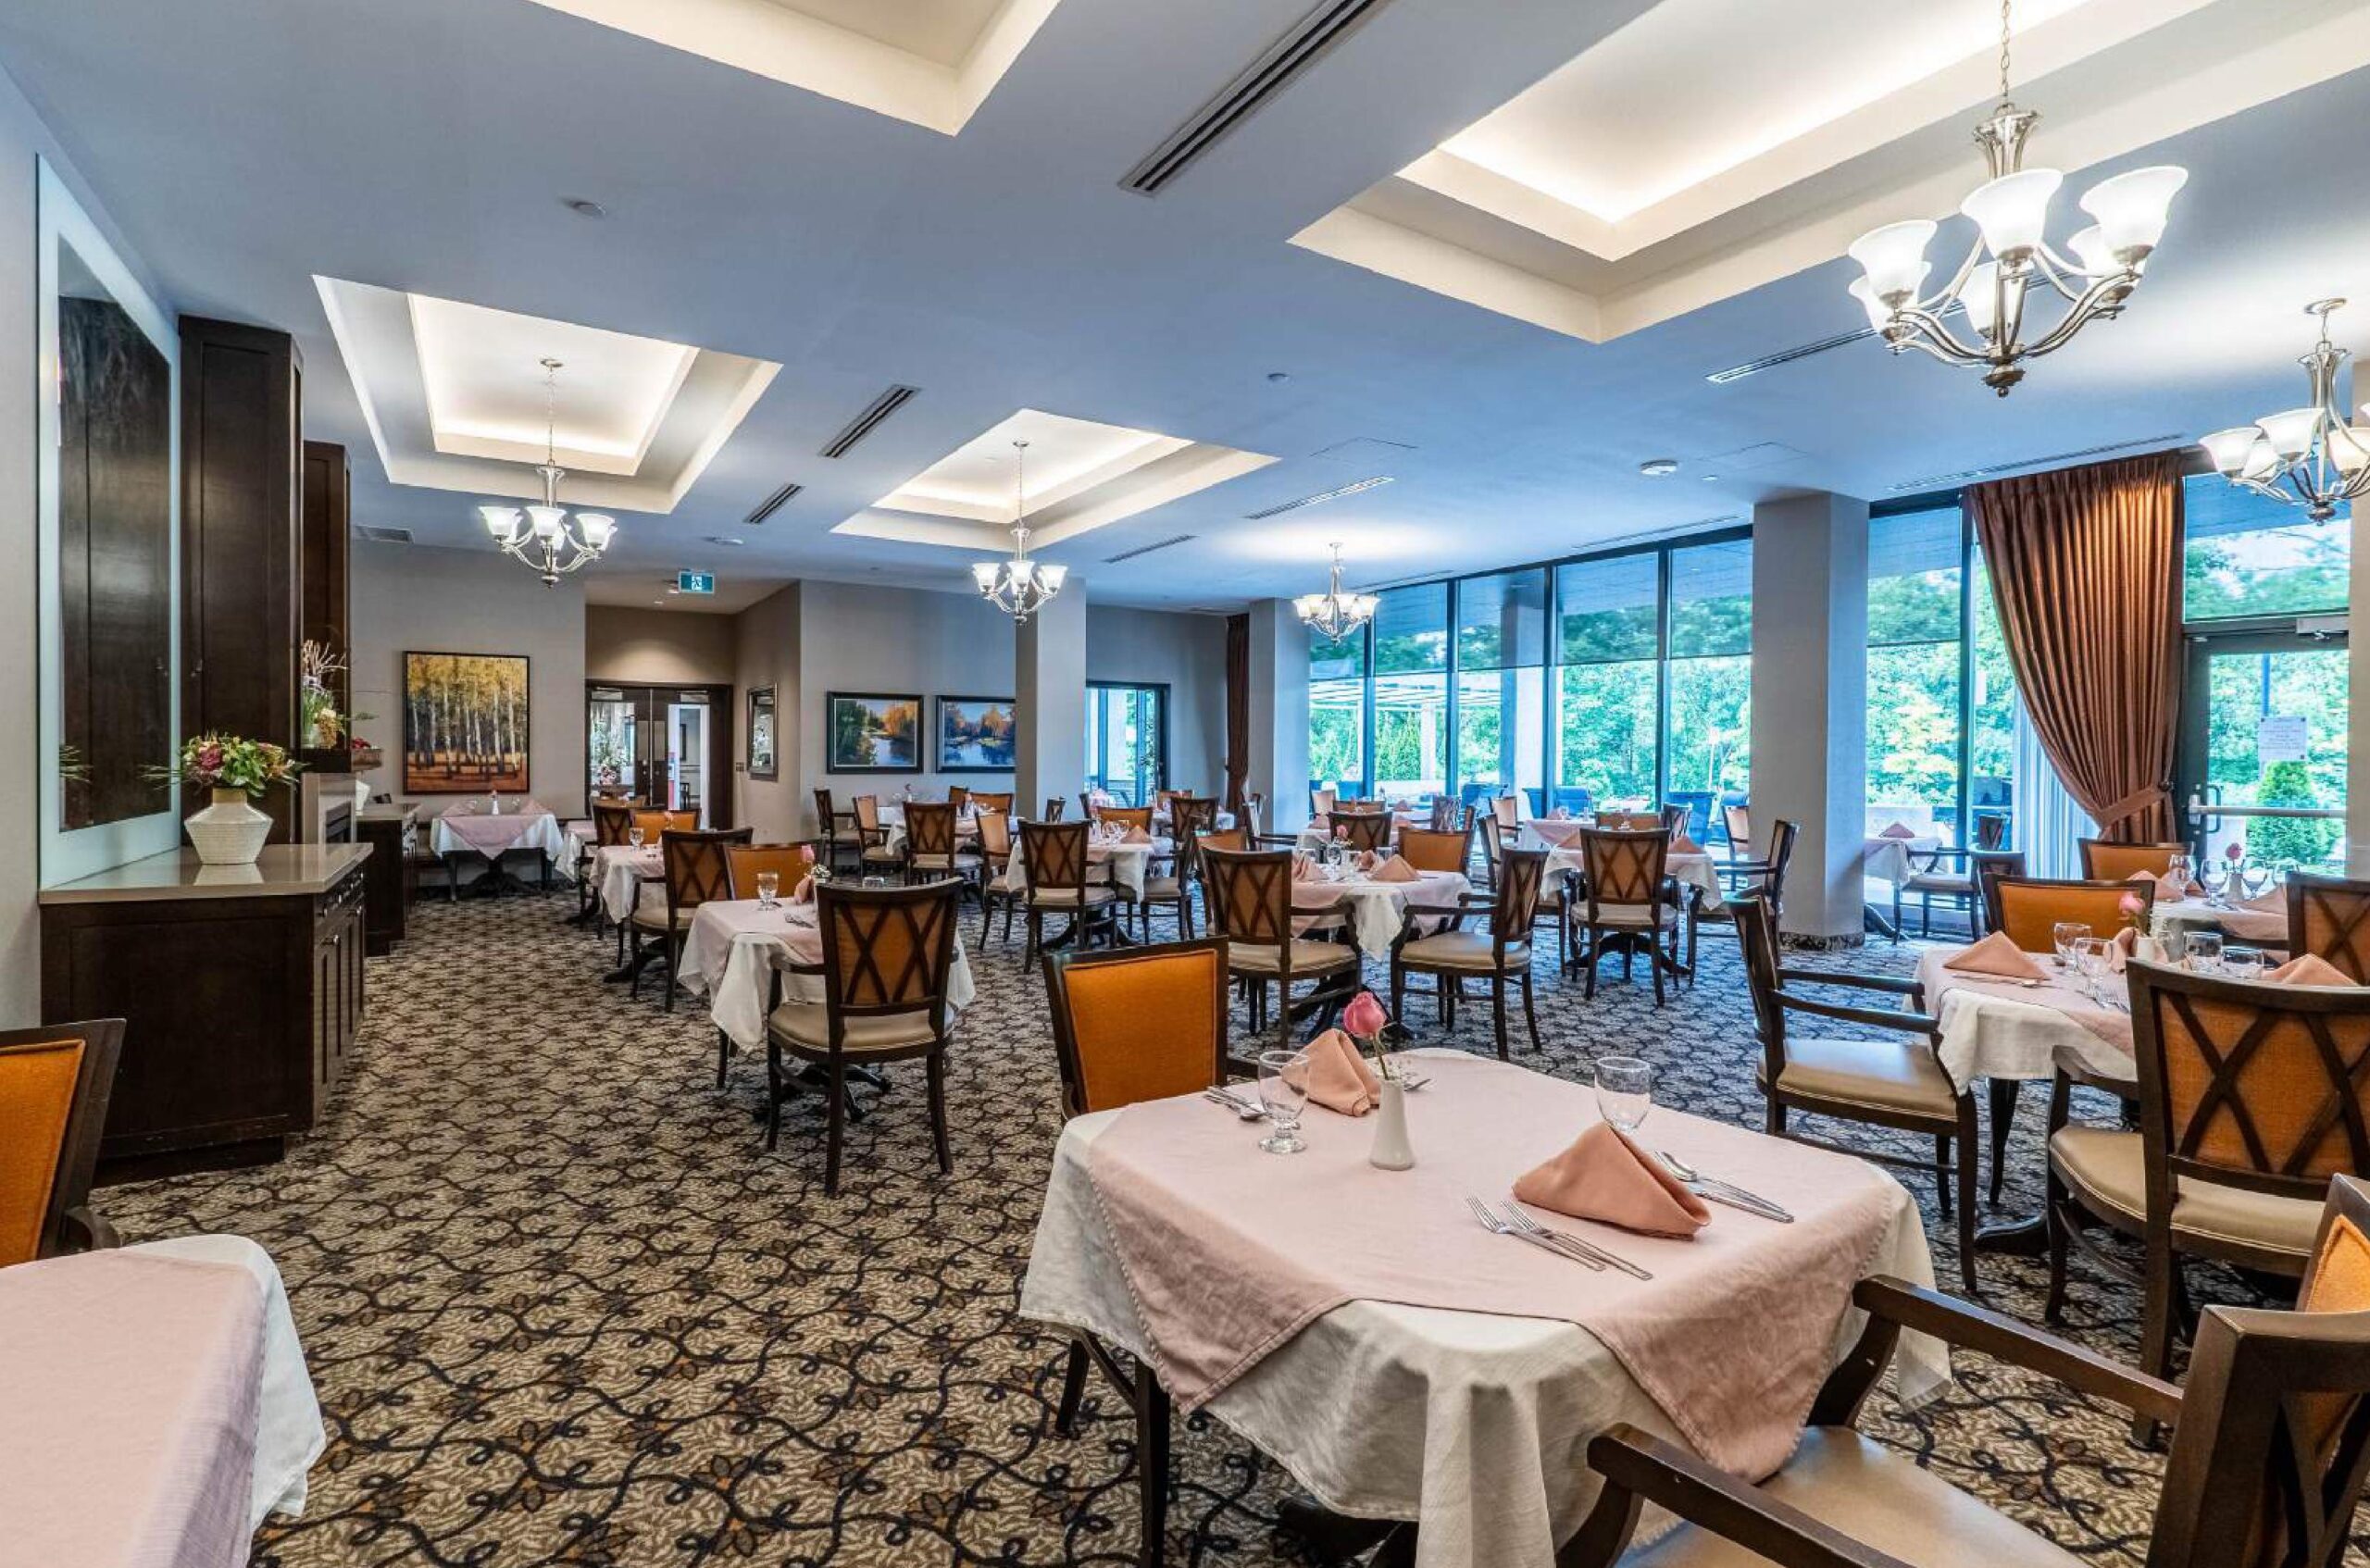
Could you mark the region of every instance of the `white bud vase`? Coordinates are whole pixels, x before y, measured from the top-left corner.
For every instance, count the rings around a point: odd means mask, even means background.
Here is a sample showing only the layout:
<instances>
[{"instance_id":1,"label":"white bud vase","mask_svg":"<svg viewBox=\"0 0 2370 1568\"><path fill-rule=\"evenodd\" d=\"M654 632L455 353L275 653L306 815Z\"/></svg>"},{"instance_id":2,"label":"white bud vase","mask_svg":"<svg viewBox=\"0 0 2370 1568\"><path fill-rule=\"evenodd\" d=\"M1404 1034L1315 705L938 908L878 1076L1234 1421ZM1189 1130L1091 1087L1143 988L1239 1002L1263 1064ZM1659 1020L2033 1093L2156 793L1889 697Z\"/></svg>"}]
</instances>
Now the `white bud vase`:
<instances>
[{"instance_id":1,"label":"white bud vase","mask_svg":"<svg viewBox=\"0 0 2370 1568\"><path fill-rule=\"evenodd\" d=\"M1416 1161L1407 1130L1403 1083L1395 1078L1383 1081L1379 1086L1377 1116L1368 1163L1376 1168L1397 1171L1411 1168Z\"/></svg>"},{"instance_id":2,"label":"white bud vase","mask_svg":"<svg viewBox=\"0 0 2370 1568\"><path fill-rule=\"evenodd\" d=\"M271 818L250 804L243 790L217 788L212 790L213 803L187 818L184 828L202 863L211 865L244 865L256 863L272 828Z\"/></svg>"}]
</instances>

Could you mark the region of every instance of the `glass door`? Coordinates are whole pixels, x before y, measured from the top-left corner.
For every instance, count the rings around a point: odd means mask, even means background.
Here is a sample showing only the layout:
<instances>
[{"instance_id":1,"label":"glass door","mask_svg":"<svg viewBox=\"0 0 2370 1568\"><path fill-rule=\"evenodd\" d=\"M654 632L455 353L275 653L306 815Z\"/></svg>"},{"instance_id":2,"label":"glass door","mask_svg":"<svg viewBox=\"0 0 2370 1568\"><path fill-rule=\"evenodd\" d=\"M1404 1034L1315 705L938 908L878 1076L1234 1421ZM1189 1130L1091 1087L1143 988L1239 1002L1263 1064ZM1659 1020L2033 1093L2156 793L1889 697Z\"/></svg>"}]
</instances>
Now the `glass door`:
<instances>
[{"instance_id":1,"label":"glass door","mask_svg":"<svg viewBox=\"0 0 2370 1568\"><path fill-rule=\"evenodd\" d=\"M1150 804L1158 790L1166 788L1166 686L1089 683L1086 716L1087 787L1106 792L1117 803L1128 805Z\"/></svg>"},{"instance_id":2,"label":"glass door","mask_svg":"<svg viewBox=\"0 0 2370 1568\"><path fill-rule=\"evenodd\" d=\"M2183 798L2206 854L2222 854L2238 844L2250 861L2277 869L2335 870L2342 865L2346 793L2349 666L2346 639L2283 631L2210 634L2191 638L2182 737Z\"/></svg>"},{"instance_id":3,"label":"glass door","mask_svg":"<svg viewBox=\"0 0 2370 1568\"><path fill-rule=\"evenodd\" d=\"M588 781L594 792L625 790L632 798L664 809L699 811L704 827L709 822L708 773L712 694L705 690L595 684L588 685Z\"/></svg>"}]
</instances>

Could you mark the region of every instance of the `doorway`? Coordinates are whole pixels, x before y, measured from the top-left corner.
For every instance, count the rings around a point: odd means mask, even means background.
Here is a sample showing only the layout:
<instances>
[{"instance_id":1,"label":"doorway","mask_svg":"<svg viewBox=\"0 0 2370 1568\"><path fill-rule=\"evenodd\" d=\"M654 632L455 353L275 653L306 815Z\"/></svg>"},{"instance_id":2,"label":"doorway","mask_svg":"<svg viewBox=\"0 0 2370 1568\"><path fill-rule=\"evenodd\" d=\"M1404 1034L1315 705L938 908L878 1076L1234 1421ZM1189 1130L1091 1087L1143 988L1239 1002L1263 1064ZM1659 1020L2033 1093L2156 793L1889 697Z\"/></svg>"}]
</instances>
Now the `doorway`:
<instances>
[{"instance_id":1,"label":"doorway","mask_svg":"<svg viewBox=\"0 0 2370 1568\"><path fill-rule=\"evenodd\" d=\"M2238 844L2249 861L2276 870L2333 871L2342 866L2347 777L2349 659L2345 634L2310 635L2289 629L2199 633L2190 638L2180 746L2182 797L2204 854L2218 855Z\"/></svg>"},{"instance_id":2,"label":"doorway","mask_svg":"<svg viewBox=\"0 0 2370 1568\"><path fill-rule=\"evenodd\" d=\"M591 682L587 683L588 792L622 790L658 808L698 811L703 828L730 827L731 688L725 686L645 686Z\"/></svg>"},{"instance_id":3,"label":"doorway","mask_svg":"<svg viewBox=\"0 0 2370 1568\"><path fill-rule=\"evenodd\" d=\"M1087 788L1105 791L1117 804L1129 805L1150 804L1158 790L1167 787L1167 686L1161 684L1088 683L1086 731Z\"/></svg>"}]
</instances>

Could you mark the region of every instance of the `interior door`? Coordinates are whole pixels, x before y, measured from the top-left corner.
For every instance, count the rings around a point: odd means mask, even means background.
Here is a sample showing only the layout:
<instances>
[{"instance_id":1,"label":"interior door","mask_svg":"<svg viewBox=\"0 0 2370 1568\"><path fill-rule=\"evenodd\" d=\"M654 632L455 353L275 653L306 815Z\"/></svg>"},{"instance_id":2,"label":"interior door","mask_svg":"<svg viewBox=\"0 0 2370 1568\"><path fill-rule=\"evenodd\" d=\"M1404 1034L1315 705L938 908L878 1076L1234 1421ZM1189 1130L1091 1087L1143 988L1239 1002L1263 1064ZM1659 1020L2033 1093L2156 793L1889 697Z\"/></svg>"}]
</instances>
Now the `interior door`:
<instances>
[{"instance_id":1,"label":"interior door","mask_svg":"<svg viewBox=\"0 0 2370 1568\"><path fill-rule=\"evenodd\" d=\"M699 811L703 828L729 826L730 687L659 687L593 682L588 684L588 782L595 788L628 788L634 798L666 809Z\"/></svg>"},{"instance_id":2,"label":"interior door","mask_svg":"<svg viewBox=\"0 0 2370 1568\"><path fill-rule=\"evenodd\" d=\"M2286 630L2201 635L2191 638L2183 716L2181 782L2192 831L2207 854L2220 854L2238 844L2250 861L2274 867L2327 870L2342 864L2347 775L2349 661L2345 636L2312 637Z\"/></svg>"}]
</instances>

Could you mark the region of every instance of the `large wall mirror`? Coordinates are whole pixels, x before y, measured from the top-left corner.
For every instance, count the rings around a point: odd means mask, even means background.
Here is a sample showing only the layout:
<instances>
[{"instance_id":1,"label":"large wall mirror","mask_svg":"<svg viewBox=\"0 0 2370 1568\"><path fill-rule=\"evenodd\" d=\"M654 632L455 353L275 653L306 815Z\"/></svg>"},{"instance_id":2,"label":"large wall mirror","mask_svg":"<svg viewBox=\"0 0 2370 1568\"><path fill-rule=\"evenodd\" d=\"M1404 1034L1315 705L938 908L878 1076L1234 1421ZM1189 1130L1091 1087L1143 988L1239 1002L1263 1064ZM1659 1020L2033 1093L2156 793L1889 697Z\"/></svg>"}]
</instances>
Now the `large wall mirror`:
<instances>
[{"instance_id":1,"label":"large wall mirror","mask_svg":"<svg viewBox=\"0 0 2370 1568\"><path fill-rule=\"evenodd\" d=\"M48 887L176 846L180 836L173 794L154 775L171 762L178 731L178 342L170 322L45 160L38 175L40 401L39 413L39 590L41 667L41 883Z\"/></svg>"}]
</instances>

